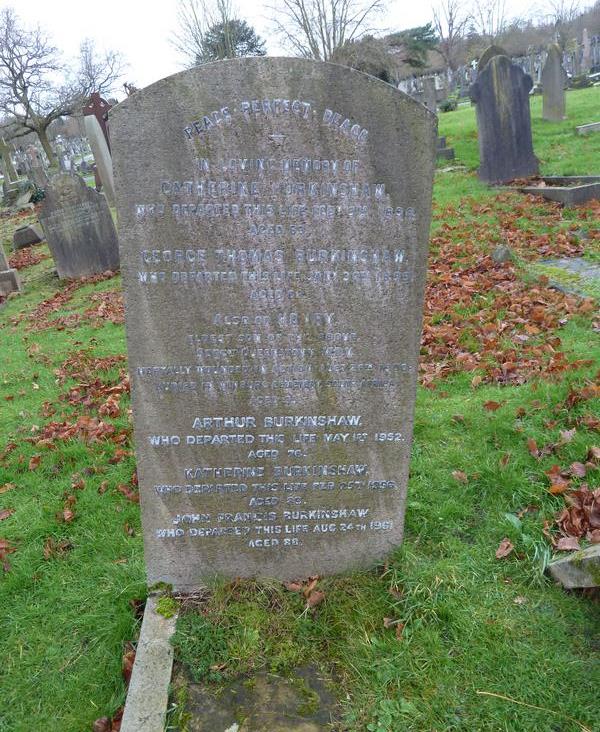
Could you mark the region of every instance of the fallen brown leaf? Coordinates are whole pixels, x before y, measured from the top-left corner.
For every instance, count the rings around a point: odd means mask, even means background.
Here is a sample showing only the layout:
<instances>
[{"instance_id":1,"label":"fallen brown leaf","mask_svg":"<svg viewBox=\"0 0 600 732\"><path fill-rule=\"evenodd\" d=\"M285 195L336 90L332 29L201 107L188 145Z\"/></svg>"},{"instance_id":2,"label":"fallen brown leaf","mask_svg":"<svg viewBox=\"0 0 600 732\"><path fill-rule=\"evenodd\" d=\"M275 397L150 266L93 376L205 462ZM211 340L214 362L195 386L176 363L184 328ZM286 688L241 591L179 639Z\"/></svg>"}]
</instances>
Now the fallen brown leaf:
<instances>
[{"instance_id":1,"label":"fallen brown leaf","mask_svg":"<svg viewBox=\"0 0 600 732\"><path fill-rule=\"evenodd\" d=\"M497 550L496 551L495 555L497 559L501 559L506 557L514 550L514 546L508 538L504 538L501 542Z\"/></svg>"},{"instance_id":2,"label":"fallen brown leaf","mask_svg":"<svg viewBox=\"0 0 600 732\"><path fill-rule=\"evenodd\" d=\"M312 609L318 605L323 601L325 597L325 593L318 590L313 590L307 598L307 607Z\"/></svg>"},{"instance_id":3,"label":"fallen brown leaf","mask_svg":"<svg viewBox=\"0 0 600 732\"><path fill-rule=\"evenodd\" d=\"M41 459L41 455L37 454L37 455L32 456L29 462L29 470L32 471L36 469L40 465Z\"/></svg>"},{"instance_id":4,"label":"fallen brown leaf","mask_svg":"<svg viewBox=\"0 0 600 732\"><path fill-rule=\"evenodd\" d=\"M6 508L8 509L4 509L0 510L0 521L4 520L8 518L13 514L14 514L15 510L14 508Z\"/></svg>"},{"instance_id":5,"label":"fallen brown leaf","mask_svg":"<svg viewBox=\"0 0 600 732\"><path fill-rule=\"evenodd\" d=\"M122 658L122 674L127 686L130 680L135 660L136 652L132 642L126 643L124 652Z\"/></svg>"},{"instance_id":6,"label":"fallen brown leaf","mask_svg":"<svg viewBox=\"0 0 600 732\"><path fill-rule=\"evenodd\" d=\"M576 551L580 550L579 540L575 537L570 536L568 537L563 537L559 538L556 545L556 549L559 551Z\"/></svg>"},{"instance_id":7,"label":"fallen brown leaf","mask_svg":"<svg viewBox=\"0 0 600 732\"><path fill-rule=\"evenodd\" d=\"M487 410L488 411L495 411L502 407L505 402L498 402L490 400L491 401L488 401L483 404L483 408Z\"/></svg>"},{"instance_id":8,"label":"fallen brown leaf","mask_svg":"<svg viewBox=\"0 0 600 732\"><path fill-rule=\"evenodd\" d=\"M453 478L460 482L465 484L468 483L468 477L465 472L458 470L454 470L456 471L452 471L452 474Z\"/></svg>"},{"instance_id":9,"label":"fallen brown leaf","mask_svg":"<svg viewBox=\"0 0 600 732\"><path fill-rule=\"evenodd\" d=\"M575 462L571 464L570 469L571 474L579 478L584 478L586 475L586 469L584 464L580 462Z\"/></svg>"}]
</instances>

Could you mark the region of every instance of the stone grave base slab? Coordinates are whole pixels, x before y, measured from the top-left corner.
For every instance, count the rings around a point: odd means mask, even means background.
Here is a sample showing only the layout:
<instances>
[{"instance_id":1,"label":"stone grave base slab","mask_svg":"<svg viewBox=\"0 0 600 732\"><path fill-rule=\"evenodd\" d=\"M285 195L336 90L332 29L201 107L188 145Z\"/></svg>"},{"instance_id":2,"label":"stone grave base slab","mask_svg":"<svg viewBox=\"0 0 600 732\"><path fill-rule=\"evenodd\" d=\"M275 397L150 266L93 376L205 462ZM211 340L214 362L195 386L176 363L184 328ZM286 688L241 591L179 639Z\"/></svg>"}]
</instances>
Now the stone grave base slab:
<instances>
[{"instance_id":1,"label":"stone grave base slab","mask_svg":"<svg viewBox=\"0 0 600 732\"><path fill-rule=\"evenodd\" d=\"M586 135L595 132L600 132L600 122L593 122L595 123L590 123L576 127L577 134L582 135Z\"/></svg>"},{"instance_id":2,"label":"stone grave base slab","mask_svg":"<svg viewBox=\"0 0 600 732\"><path fill-rule=\"evenodd\" d=\"M157 612L158 595L150 595L147 600L125 707L121 725L121 732L163 732L164 728L168 699L168 691L171 678L173 659L173 649L169 641L175 630L176 617L166 618Z\"/></svg>"},{"instance_id":3,"label":"stone grave base slab","mask_svg":"<svg viewBox=\"0 0 600 732\"><path fill-rule=\"evenodd\" d=\"M15 269L11 269L4 271L0 271L0 295L5 296L13 292L20 292L21 290L20 282L18 274Z\"/></svg>"},{"instance_id":4,"label":"stone grave base slab","mask_svg":"<svg viewBox=\"0 0 600 732\"><path fill-rule=\"evenodd\" d=\"M187 685L187 703L186 712L190 718L187 724L188 732L273 732L329 732L336 717L337 702L314 666L296 668L290 677L279 676L265 671L233 680L217 693L202 685L192 684Z\"/></svg>"},{"instance_id":5,"label":"stone grave base slab","mask_svg":"<svg viewBox=\"0 0 600 732\"><path fill-rule=\"evenodd\" d=\"M563 585L566 589L600 587L600 543L577 552L572 553L553 562L548 566L548 570L552 577Z\"/></svg>"},{"instance_id":6,"label":"stone grave base slab","mask_svg":"<svg viewBox=\"0 0 600 732\"><path fill-rule=\"evenodd\" d=\"M594 199L600 199L600 176L589 176L569 177L553 176L542 178L543 186L535 185L519 187L520 192L543 197L560 203L564 206L569 207L581 204Z\"/></svg>"}]
</instances>

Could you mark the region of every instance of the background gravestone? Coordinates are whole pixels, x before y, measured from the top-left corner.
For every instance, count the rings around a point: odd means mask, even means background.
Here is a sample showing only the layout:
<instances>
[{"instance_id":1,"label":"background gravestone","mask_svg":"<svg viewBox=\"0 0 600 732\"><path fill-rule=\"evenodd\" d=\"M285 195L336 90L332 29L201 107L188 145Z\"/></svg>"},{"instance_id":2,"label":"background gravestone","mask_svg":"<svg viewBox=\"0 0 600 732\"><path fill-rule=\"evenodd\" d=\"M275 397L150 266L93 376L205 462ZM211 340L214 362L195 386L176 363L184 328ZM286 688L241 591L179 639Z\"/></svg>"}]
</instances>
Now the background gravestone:
<instances>
[{"instance_id":1,"label":"background gravestone","mask_svg":"<svg viewBox=\"0 0 600 732\"><path fill-rule=\"evenodd\" d=\"M565 117L565 87L567 83L567 75L565 70L562 65L562 52L558 44L551 44L548 49L548 55L542 71L543 101L543 119L551 121L562 121Z\"/></svg>"},{"instance_id":2,"label":"background gravestone","mask_svg":"<svg viewBox=\"0 0 600 732\"><path fill-rule=\"evenodd\" d=\"M48 186L39 218L60 278L73 278L91 275L119 269L119 257L117 236L109 208L104 197L88 187L78 175L60 174L53 177Z\"/></svg>"},{"instance_id":3,"label":"background gravestone","mask_svg":"<svg viewBox=\"0 0 600 732\"><path fill-rule=\"evenodd\" d=\"M492 57L479 74L476 81L470 88L470 96L476 107L480 159L479 178L488 183L499 183L506 182L522 177L529 177L538 173L538 162L533 152L529 98L529 92L532 87L531 77L523 72L521 68L511 63L508 57L500 55Z\"/></svg>"},{"instance_id":4,"label":"background gravestone","mask_svg":"<svg viewBox=\"0 0 600 732\"><path fill-rule=\"evenodd\" d=\"M2 246L0 243L0 295L5 296L13 292L20 292L20 282L18 274L15 269L11 269Z\"/></svg>"},{"instance_id":5,"label":"background gravestone","mask_svg":"<svg viewBox=\"0 0 600 732\"><path fill-rule=\"evenodd\" d=\"M437 98L436 83L434 77L425 77L423 80L423 87L422 102L433 114L437 113Z\"/></svg>"},{"instance_id":6,"label":"background gravestone","mask_svg":"<svg viewBox=\"0 0 600 732\"><path fill-rule=\"evenodd\" d=\"M91 148L98 173L102 185L102 189L110 205L115 205L114 183L111 154L103 132L95 116L89 115L84 117L86 135Z\"/></svg>"},{"instance_id":7,"label":"background gravestone","mask_svg":"<svg viewBox=\"0 0 600 732\"><path fill-rule=\"evenodd\" d=\"M506 51L502 47L492 44L484 50L478 62L477 69L479 74L483 70L490 60L496 56L507 56Z\"/></svg>"},{"instance_id":8,"label":"background gravestone","mask_svg":"<svg viewBox=\"0 0 600 732\"><path fill-rule=\"evenodd\" d=\"M373 562L401 542L412 429L436 138L435 116L390 85L342 66L299 59L250 57L201 66L163 80L131 96L109 113L127 316L126 321L148 583L161 580L190 591L212 575L291 577L334 572Z\"/></svg>"}]
</instances>

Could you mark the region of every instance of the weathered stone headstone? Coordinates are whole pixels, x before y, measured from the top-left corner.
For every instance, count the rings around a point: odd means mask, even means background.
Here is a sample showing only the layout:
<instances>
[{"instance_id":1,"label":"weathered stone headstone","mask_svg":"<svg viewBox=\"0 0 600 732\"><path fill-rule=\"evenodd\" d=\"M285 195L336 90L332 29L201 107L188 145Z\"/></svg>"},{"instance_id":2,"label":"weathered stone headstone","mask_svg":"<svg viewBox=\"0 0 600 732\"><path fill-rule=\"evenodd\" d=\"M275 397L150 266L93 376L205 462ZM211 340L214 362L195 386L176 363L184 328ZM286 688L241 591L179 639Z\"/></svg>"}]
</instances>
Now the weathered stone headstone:
<instances>
[{"instance_id":1,"label":"weathered stone headstone","mask_svg":"<svg viewBox=\"0 0 600 732\"><path fill-rule=\"evenodd\" d=\"M0 137L0 154L2 158L2 169L5 181L9 183L16 181L18 177L12 161L11 150L10 146L5 142L4 138Z\"/></svg>"},{"instance_id":2,"label":"weathered stone headstone","mask_svg":"<svg viewBox=\"0 0 600 732\"><path fill-rule=\"evenodd\" d=\"M38 188L45 189L48 183L48 176L45 169L42 155L35 145L31 144L27 147L26 153L28 165L27 175L31 183Z\"/></svg>"},{"instance_id":3,"label":"weathered stone headstone","mask_svg":"<svg viewBox=\"0 0 600 732\"><path fill-rule=\"evenodd\" d=\"M10 267L2 245L0 243L0 296L4 297L13 292L20 292L20 282L18 274L16 270L11 268Z\"/></svg>"},{"instance_id":4,"label":"weathered stone headstone","mask_svg":"<svg viewBox=\"0 0 600 732\"><path fill-rule=\"evenodd\" d=\"M587 28L584 28L582 34L582 45L581 68L582 73L586 74L589 73L591 64L591 42L589 34Z\"/></svg>"},{"instance_id":5,"label":"weathered stone headstone","mask_svg":"<svg viewBox=\"0 0 600 732\"><path fill-rule=\"evenodd\" d=\"M478 73L481 73L490 60L496 56L507 56L507 52L501 47L497 45L492 44L487 48L483 52L478 62L477 67Z\"/></svg>"},{"instance_id":6,"label":"weathered stone headstone","mask_svg":"<svg viewBox=\"0 0 600 732\"><path fill-rule=\"evenodd\" d=\"M567 82L567 75L565 70L562 65L562 52L558 44L550 44L547 56L542 73L543 101L543 119L550 121L562 121L565 117L565 89Z\"/></svg>"},{"instance_id":7,"label":"weathered stone headstone","mask_svg":"<svg viewBox=\"0 0 600 732\"><path fill-rule=\"evenodd\" d=\"M169 582L180 590L192 590L212 575L293 577L335 572L371 563L401 542L412 428L436 139L435 116L390 85L341 66L300 59L248 58L201 66L163 80L129 97L111 111L110 121L122 263L127 306L127 330L148 580Z\"/></svg>"},{"instance_id":8,"label":"weathered stone headstone","mask_svg":"<svg viewBox=\"0 0 600 732\"><path fill-rule=\"evenodd\" d=\"M511 62L507 56L493 56L471 87L470 96L476 107L480 159L479 178L489 183L499 183L511 181L516 178L533 176L538 173L538 162L533 152L529 98L529 92L532 87L531 77L523 72L521 68Z\"/></svg>"},{"instance_id":9,"label":"weathered stone headstone","mask_svg":"<svg viewBox=\"0 0 600 732\"><path fill-rule=\"evenodd\" d=\"M445 136L441 136L437 138L436 147L436 155L437 159L453 160L455 157L455 153L454 148L447 146Z\"/></svg>"},{"instance_id":10,"label":"weathered stone headstone","mask_svg":"<svg viewBox=\"0 0 600 732\"><path fill-rule=\"evenodd\" d=\"M13 249L16 251L20 249L29 247L42 241L44 237L43 231L35 224L21 226L13 232Z\"/></svg>"},{"instance_id":11,"label":"weathered stone headstone","mask_svg":"<svg viewBox=\"0 0 600 732\"><path fill-rule=\"evenodd\" d=\"M103 191L110 204L114 205L115 201L114 184L111 154L106 142L103 132L95 116L89 115L84 118L86 134L93 153L97 171L101 182Z\"/></svg>"},{"instance_id":12,"label":"weathered stone headstone","mask_svg":"<svg viewBox=\"0 0 600 732\"><path fill-rule=\"evenodd\" d=\"M109 208L104 197L88 187L80 177L67 174L60 174L53 177L47 189L39 219L42 226L60 278L75 278L119 269L119 257L117 236Z\"/></svg>"},{"instance_id":13,"label":"weathered stone headstone","mask_svg":"<svg viewBox=\"0 0 600 732\"><path fill-rule=\"evenodd\" d=\"M431 77L425 77L423 80L423 85L422 102L429 110L435 114L437 113L437 96L435 78Z\"/></svg>"}]
</instances>

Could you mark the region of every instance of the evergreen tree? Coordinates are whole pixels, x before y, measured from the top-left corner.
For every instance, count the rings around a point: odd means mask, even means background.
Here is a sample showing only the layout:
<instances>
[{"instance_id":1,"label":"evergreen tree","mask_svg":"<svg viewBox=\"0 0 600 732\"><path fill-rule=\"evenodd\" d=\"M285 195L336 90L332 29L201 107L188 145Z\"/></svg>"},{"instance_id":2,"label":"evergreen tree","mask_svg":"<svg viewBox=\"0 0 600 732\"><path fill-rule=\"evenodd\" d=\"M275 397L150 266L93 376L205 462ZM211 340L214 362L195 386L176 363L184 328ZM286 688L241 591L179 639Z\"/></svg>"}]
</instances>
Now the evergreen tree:
<instances>
[{"instance_id":1,"label":"evergreen tree","mask_svg":"<svg viewBox=\"0 0 600 732\"><path fill-rule=\"evenodd\" d=\"M256 33L252 27L244 20L234 18L216 23L210 27L202 37L200 50L196 57L198 64L225 59L249 56L262 56L266 55L265 43Z\"/></svg>"}]
</instances>

